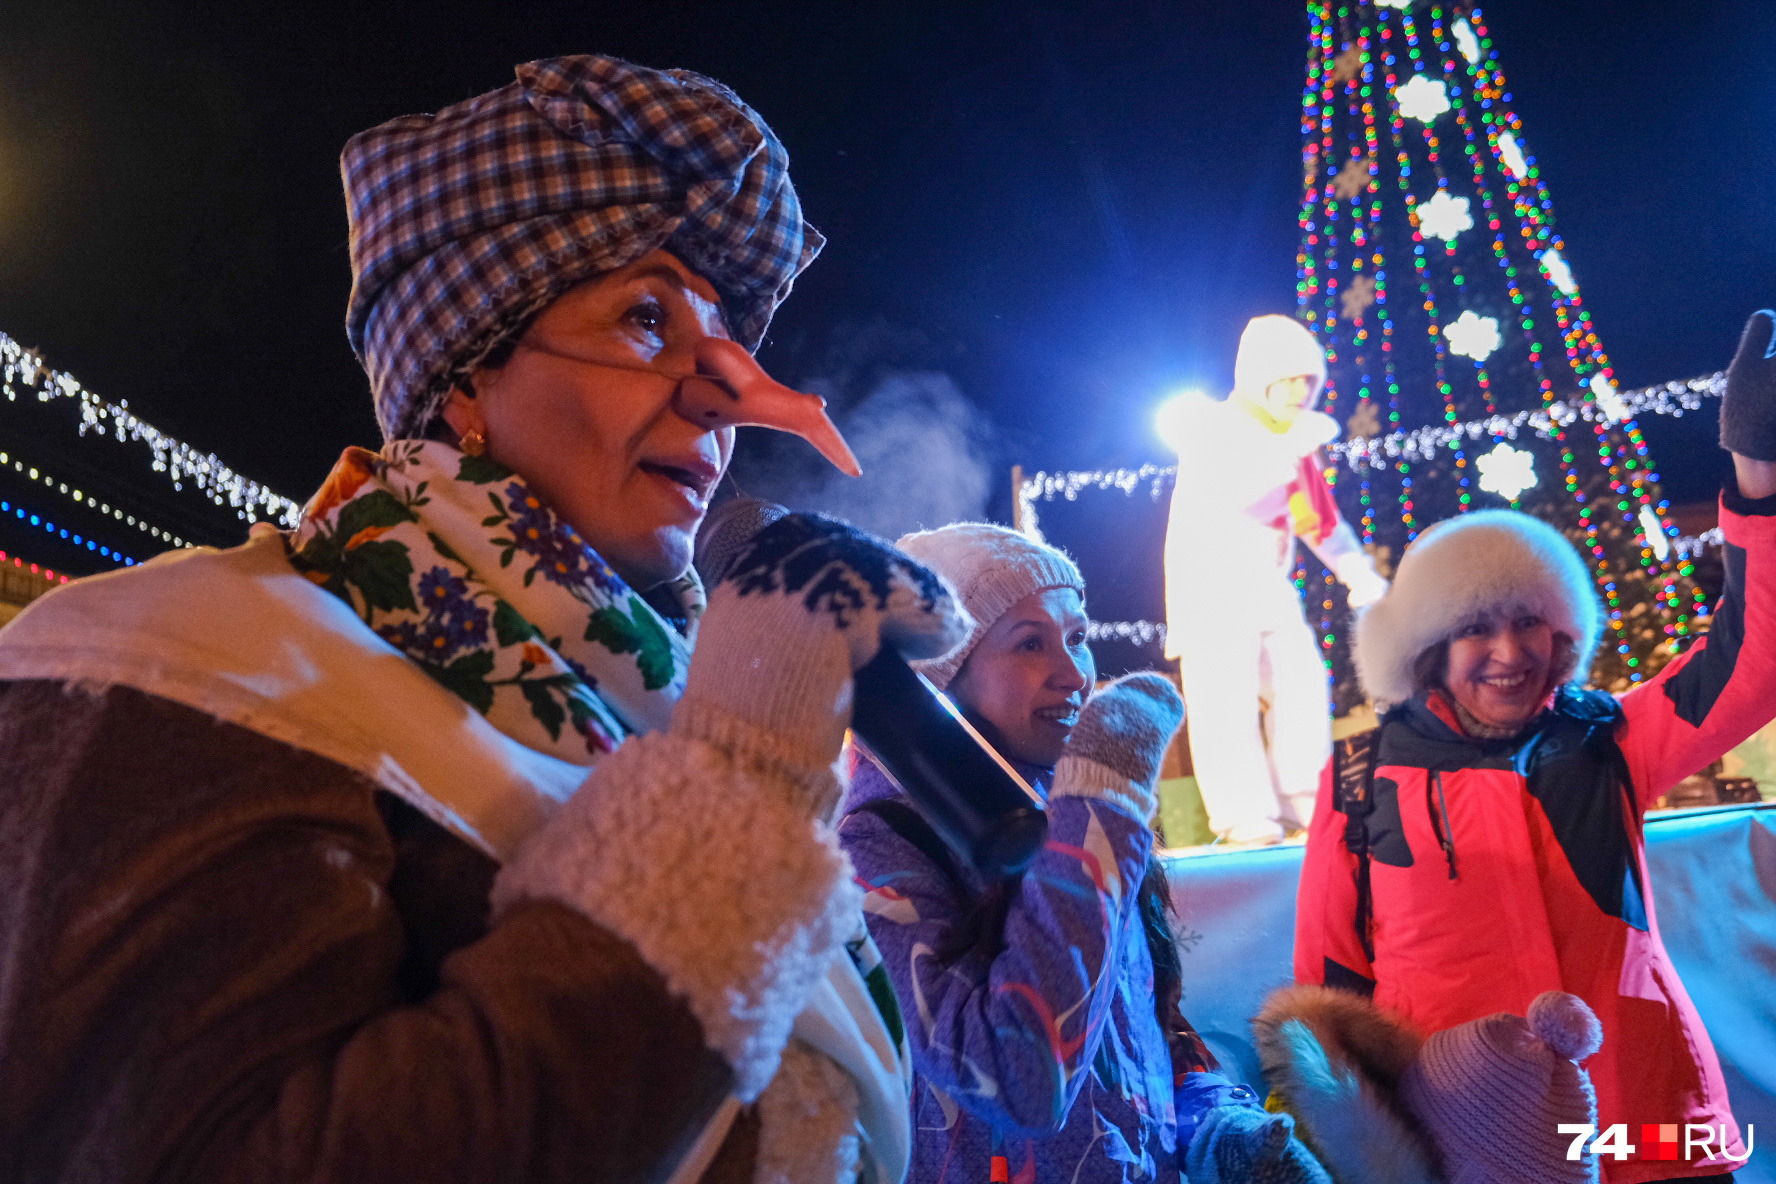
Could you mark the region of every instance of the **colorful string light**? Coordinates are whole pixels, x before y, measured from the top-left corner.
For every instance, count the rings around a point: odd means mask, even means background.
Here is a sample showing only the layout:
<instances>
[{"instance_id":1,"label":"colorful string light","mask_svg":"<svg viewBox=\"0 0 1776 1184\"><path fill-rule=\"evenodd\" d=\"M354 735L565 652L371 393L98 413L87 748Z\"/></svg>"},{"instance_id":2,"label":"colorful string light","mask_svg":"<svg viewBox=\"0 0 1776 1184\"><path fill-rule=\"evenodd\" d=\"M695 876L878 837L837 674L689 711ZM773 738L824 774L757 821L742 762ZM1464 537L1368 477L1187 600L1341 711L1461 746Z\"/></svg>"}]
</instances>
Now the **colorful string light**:
<instances>
[{"instance_id":1,"label":"colorful string light","mask_svg":"<svg viewBox=\"0 0 1776 1184\"><path fill-rule=\"evenodd\" d=\"M38 576L53 584L64 585L69 583L73 577L64 574L60 574L49 568L0 550L0 563L10 562L14 567Z\"/></svg>"},{"instance_id":2,"label":"colorful string light","mask_svg":"<svg viewBox=\"0 0 1776 1184\"><path fill-rule=\"evenodd\" d=\"M1663 500L1635 417L1666 396L1619 399L1564 244L1552 228L1552 205L1512 103L1490 34L1477 9L1438 3L1385 5L1309 0L1309 51L1301 119L1305 186L1297 261L1297 297L1301 317L1321 338L1332 374L1325 397L1330 412L1346 383L1358 399L1338 416L1360 437L1331 450L1356 477L1361 534L1366 544L1397 538L1391 525L1377 520L1377 506L1393 494L1406 543L1433 517L1473 506L1471 447L1504 462L1502 443L1527 431L1552 442L1548 481L1572 497L1575 529L1606 603L1618 652L1630 652L1627 610L1645 590L1669 639L1677 640L1700 603L1700 589L1680 594L1683 567L1672 562ZM1407 232L1428 346L1402 365L1398 318L1380 294L1387 268L1382 245L1400 243L1396 230ZM1429 377L1441 397L1443 423L1408 431L1400 421L1396 374L1409 372L1415 386ZM1378 128L1386 128L1394 185L1381 177ZM1383 375L1389 386L1387 423L1369 410ZM1330 607L1322 596L1306 595L1309 608L1320 603L1323 644L1330 649ZM1389 208L1406 210L1403 223L1382 216L1381 190L1396 190Z\"/></svg>"}]
</instances>

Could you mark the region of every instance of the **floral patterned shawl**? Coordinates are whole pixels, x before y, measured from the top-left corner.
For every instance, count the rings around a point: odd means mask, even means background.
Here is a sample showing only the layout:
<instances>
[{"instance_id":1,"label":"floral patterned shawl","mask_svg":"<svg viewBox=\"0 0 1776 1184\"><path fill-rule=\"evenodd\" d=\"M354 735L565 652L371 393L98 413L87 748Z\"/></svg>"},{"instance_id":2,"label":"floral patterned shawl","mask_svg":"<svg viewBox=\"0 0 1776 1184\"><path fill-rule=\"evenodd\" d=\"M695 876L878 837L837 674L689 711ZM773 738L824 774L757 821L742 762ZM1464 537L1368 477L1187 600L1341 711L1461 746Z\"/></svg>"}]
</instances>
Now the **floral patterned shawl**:
<instances>
[{"instance_id":1,"label":"floral patterned shawl","mask_svg":"<svg viewBox=\"0 0 1776 1184\"><path fill-rule=\"evenodd\" d=\"M307 578L347 603L372 630L515 741L576 764L590 765L630 734L663 729L684 686L691 644L635 592L517 476L487 457L472 457L441 441L395 440L378 452L348 448L307 508L290 544L293 563ZM673 586L693 628L704 605L703 591L692 573Z\"/></svg>"}]
</instances>

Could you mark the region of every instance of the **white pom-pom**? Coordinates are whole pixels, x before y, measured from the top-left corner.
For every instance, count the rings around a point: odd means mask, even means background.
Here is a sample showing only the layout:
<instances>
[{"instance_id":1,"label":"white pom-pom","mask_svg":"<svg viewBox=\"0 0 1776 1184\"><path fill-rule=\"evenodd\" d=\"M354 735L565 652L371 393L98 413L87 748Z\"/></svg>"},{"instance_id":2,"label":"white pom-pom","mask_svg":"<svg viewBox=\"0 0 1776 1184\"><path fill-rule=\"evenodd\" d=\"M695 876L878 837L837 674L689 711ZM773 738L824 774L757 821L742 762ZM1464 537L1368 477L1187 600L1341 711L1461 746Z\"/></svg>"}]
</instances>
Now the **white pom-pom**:
<instances>
[{"instance_id":1,"label":"white pom-pom","mask_svg":"<svg viewBox=\"0 0 1776 1184\"><path fill-rule=\"evenodd\" d=\"M1588 1005L1577 996L1562 991L1547 991L1536 997L1530 1005L1526 1018L1534 1033L1563 1058L1577 1062L1590 1057L1601 1047L1603 1035L1600 1023Z\"/></svg>"}]
</instances>

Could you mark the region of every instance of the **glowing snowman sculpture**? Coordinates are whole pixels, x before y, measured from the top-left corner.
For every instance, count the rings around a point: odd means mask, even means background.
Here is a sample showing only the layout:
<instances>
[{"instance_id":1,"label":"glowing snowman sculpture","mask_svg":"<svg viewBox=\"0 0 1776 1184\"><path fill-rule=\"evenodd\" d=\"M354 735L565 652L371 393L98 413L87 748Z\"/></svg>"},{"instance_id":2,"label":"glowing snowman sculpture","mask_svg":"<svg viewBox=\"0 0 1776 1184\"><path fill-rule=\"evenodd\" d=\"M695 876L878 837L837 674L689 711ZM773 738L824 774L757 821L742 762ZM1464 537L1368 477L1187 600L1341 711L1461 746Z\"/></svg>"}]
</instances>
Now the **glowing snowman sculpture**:
<instances>
[{"instance_id":1,"label":"glowing snowman sculpture","mask_svg":"<svg viewBox=\"0 0 1776 1184\"><path fill-rule=\"evenodd\" d=\"M1224 403L1198 397L1175 418L1179 465L1166 542L1167 656L1180 660L1193 765L1212 829L1231 842L1263 842L1308 825L1322 767L1332 750L1326 674L1315 637L1306 624L1292 576L1297 540L1307 544L1348 588L1353 607L1376 601L1387 588L1332 499L1319 449L1339 434L1335 420L1313 408L1327 375L1324 354L1309 330L1286 316L1262 316L1249 323L1240 340L1233 391Z\"/></svg>"}]
</instances>

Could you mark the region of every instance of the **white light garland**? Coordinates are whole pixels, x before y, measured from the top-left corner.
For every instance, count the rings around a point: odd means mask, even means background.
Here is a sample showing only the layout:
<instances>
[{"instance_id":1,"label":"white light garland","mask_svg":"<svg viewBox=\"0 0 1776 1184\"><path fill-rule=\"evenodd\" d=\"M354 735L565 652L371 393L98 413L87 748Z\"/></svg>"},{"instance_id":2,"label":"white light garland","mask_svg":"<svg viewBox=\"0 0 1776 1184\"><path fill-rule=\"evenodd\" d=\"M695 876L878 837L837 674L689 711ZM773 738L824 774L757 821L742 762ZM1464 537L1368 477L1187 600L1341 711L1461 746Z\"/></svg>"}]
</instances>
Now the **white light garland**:
<instances>
[{"instance_id":1,"label":"white light garland","mask_svg":"<svg viewBox=\"0 0 1776 1184\"><path fill-rule=\"evenodd\" d=\"M166 474L176 490L191 482L216 505L233 508L242 520L270 517L293 529L299 518L301 505L233 471L213 454L202 452L162 432L133 415L125 402L111 403L85 389L72 375L48 368L41 357L0 332L0 388L8 401L16 401L21 391L33 393L40 403L62 398L77 401L81 418L78 430L83 437L90 428L124 442L137 441L147 445L152 454L151 469Z\"/></svg>"},{"instance_id":2,"label":"white light garland","mask_svg":"<svg viewBox=\"0 0 1776 1184\"><path fill-rule=\"evenodd\" d=\"M1497 318L1479 316L1471 310L1465 310L1455 321L1444 326L1442 333L1452 352L1482 362L1500 347L1502 341Z\"/></svg>"},{"instance_id":3,"label":"white light garland","mask_svg":"<svg viewBox=\"0 0 1776 1184\"><path fill-rule=\"evenodd\" d=\"M1478 440L1484 437L1514 439L1525 429L1545 439L1577 421L1596 422L1618 422L1591 400L1572 403L1557 400L1544 407L1455 424L1437 424L1410 431L1369 438L1339 441L1326 445L1327 452L1343 460L1352 470L1390 468L1399 459L1430 460L1440 449L1458 447L1463 440ZM1724 371L1712 375L1619 393L1619 409L1628 412L1626 418L1650 413L1678 416L1698 409L1704 397L1720 397L1725 387Z\"/></svg>"},{"instance_id":4,"label":"white light garland","mask_svg":"<svg viewBox=\"0 0 1776 1184\"><path fill-rule=\"evenodd\" d=\"M1446 84L1422 74L1417 74L1405 84L1395 89L1394 93L1401 116L1428 123L1451 109Z\"/></svg>"},{"instance_id":5,"label":"white light garland","mask_svg":"<svg viewBox=\"0 0 1776 1184\"><path fill-rule=\"evenodd\" d=\"M1019 490L1020 510L1019 521L1022 532L1037 541L1043 541L1035 500L1052 500L1056 495L1073 502L1082 490L1117 488L1127 495L1144 482L1150 483L1150 495L1155 502L1176 477L1176 466L1159 466L1148 464L1135 469L1120 469L1092 472L1074 471L1057 473L1037 472L1024 480Z\"/></svg>"},{"instance_id":6,"label":"white light garland","mask_svg":"<svg viewBox=\"0 0 1776 1184\"><path fill-rule=\"evenodd\" d=\"M1474 226L1468 198L1450 194L1447 190L1439 189L1430 200L1418 204L1416 209L1421 233L1452 243L1460 233Z\"/></svg>"},{"instance_id":7,"label":"white light garland","mask_svg":"<svg viewBox=\"0 0 1776 1184\"><path fill-rule=\"evenodd\" d=\"M1123 641L1138 645L1147 645L1156 642L1163 646L1167 632L1165 624L1143 621L1117 622L1093 621L1088 624L1087 636L1089 641Z\"/></svg>"},{"instance_id":8,"label":"white light garland","mask_svg":"<svg viewBox=\"0 0 1776 1184\"><path fill-rule=\"evenodd\" d=\"M1616 393L1607 411L1599 402L1553 402L1542 408L1456 424L1441 424L1378 436L1337 441L1324 446L1328 455L1354 471L1391 468L1400 460L1431 460L1441 450L1484 438L1516 439L1525 430L1545 439L1576 422L1611 424L1650 413L1677 417L1700 408L1703 398L1719 398L1725 389L1725 372ZM1134 468L1088 471L1035 472L1025 477L1018 490L1019 518L1023 532L1040 541L1037 502L1059 498L1074 502L1082 491L1116 489L1130 496L1143 485L1156 503L1175 482L1177 467L1147 464ZM1718 529L1699 536L1671 540L1672 551L1684 558L1720 542Z\"/></svg>"},{"instance_id":9,"label":"white light garland","mask_svg":"<svg viewBox=\"0 0 1776 1184\"><path fill-rule=\"evenodd\" d=\"M1700 554L1703 550L1721 546L1725 540L1721 527L1717 526L1696 536L1682 536L1669 541L1670 550L1681 559L1690 559Z\"/></svg>"}]
</instances>

